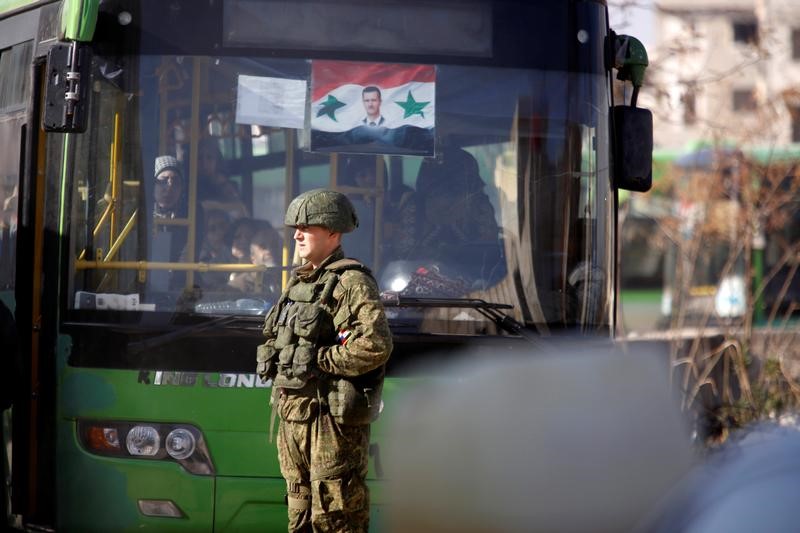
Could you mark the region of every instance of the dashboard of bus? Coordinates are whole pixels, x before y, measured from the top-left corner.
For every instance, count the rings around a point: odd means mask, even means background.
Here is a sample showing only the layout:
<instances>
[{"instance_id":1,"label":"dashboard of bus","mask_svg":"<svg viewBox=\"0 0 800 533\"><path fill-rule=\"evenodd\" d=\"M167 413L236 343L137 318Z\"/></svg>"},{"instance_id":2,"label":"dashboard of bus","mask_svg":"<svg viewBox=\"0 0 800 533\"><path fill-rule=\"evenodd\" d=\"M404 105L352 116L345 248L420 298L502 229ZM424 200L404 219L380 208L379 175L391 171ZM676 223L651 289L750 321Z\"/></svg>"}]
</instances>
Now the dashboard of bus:
<instances>
[{"instance_id":1,"label":"dashboard of bus","mask_svg":"<svg viewBox=\"0 0 800 533\"><path fill-rule=\"evenodd\" d=\"M274 51L281 43L254 43L248 33L247 49L235 49L232 36L221 55L190 53L127 53L98 39L92 65L92 90L87 132L76 136L70 176L69 268L66 321L74 325L134 328L129 344L190 329L206 339L216 327L256 332L259 318L275 303L298 261L293 248L293 231L282 223L287 204L298 193L324 186L347 194L355 208L361 224L343 238L343 251L371 269L382 293L395 334L518 337L522 327L541 334L561 328L608 332L612 313L613 195L609 182L607 125L608 81L603 73L547 68L492 66L492 60L467 61L392 50L381 55L325 50L305 54ZM481 10L463 13L464 31L477 31L465 50L450 50L451 55L491 56L493 25L480 30ZM603 36L577 35L574 46L595 57ZM250 53L253 46L271 46L269 54ZM241 13L255 2L233 2Z\"/></svg>"}]
</instances>

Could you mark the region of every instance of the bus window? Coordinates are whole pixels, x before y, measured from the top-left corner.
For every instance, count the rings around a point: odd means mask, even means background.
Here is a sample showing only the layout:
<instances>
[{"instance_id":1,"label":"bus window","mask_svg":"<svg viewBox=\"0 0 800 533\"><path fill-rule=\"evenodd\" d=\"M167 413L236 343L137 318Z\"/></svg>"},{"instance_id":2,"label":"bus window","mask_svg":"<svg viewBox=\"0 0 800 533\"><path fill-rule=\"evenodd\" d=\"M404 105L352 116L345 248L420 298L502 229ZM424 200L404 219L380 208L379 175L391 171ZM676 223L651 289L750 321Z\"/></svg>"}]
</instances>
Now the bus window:
<instances>
[{"instance_id":1,"label":"bus window","mask_svg":"<svg viewBox=\"0 0 800 533\"><path fill-rule=\"evenodd\" d=\"M296 194L320 187L335 188L351 197L362 224L342 241L345 253L370 268L386 297L439 299L480 300L503 306L515 320L544 331L575 327L602 330L611 323L613 196L610 192L606 107L595 103L606 91L603 73L521 65L492 66L490 61L437 56L442 61L418 64L435 86L435 100L413 100L417 106L430 102L431 143L407 149L321 144L309 122L323 113L312 98L324 61L313 54L246 54L244 49L229 48L220 56L175 54L173 45L151 44L140 54L112 55L99 43L94 57L94 86L89 131L78 139L73 196L71 306L75 311L134 310L193 316L206 314L263 315L275 301L296 262L291 231L282 225L287 204ZM510 334L478 310L452 306L418 309L407 306L390 311L394 321L416 333ZM259 82L264 87L305 87L291 127L281 126L252 99ZM409 68L409 62L376 62L344 55L334 59L352 69ZM382 99L384 116L411 104L407 99ZM360 121L365 112L360 90L350 113ZM158 179L159 161L167 161L174 178ZM148 25L161 23L142 13Z\"/></svg>"},{"instance_id":2,"label":"bus window","mask_svg":"<svg viewBox=\"0 0 800 533\"><path fill-rule=\"evenodd\" d=\"M318 153L311 150L303 131L237 122L237 94L241 75L310 81L312 59L262 59L153 56L131 58L119 77L108 77L103 57L97 57L93 117L114 117L93 123L80 141L76 168L73 308L97 307L97 294L110 294L102 305L141 310L197 313L226 311L263 314L274 301L289 270L295 265L290 231L281 224L288 198L316 187L334 187L349 195L362 222L359 228L344 239L345 252L372 268L382 289L406 296L482 298L511 305L518 320L548 325L602 324L608 320L606 293L611 253L603 237L611 221L607 195L598 194L607 164L595 150L603 116L581 103L581 92L600 91L601 77L517 69L437 65L436 147L434 156ZM451 323L457 309L425 313L426 324ZM487 328L484 316L461 312L476 332ZM577 76L579 90L573 95L550 89L570 85ZM168 182L156 175L160 164L176 174ZM136 91L118 81L136 74Z\"/></svg>"},{"instance_id":3,"label":"bus window","mask_svg":"<svg viewBox=\"0 0 800 533\"><path fill-rule=\"evenodd\" d=\"M29 68L33 50L32 40L0 51L0 142L0 199L0 290L13 288L15 276L17 223L19 184L20 154L26 105Z\"/></svg>"},{"instance_id":4,"label":"bus window","mask_svg":"<svg viewBox=\"0 0 800 533\"><path fill-rule=\"evenodd\" d=\"M8 143L3 143L0 147L0 290L14 288L15 275L19 180L19 163L20 137L25 119L24 114L17 113L8 115L0 114L0 139L8 139Z\"/></svg>"}]
</instances>

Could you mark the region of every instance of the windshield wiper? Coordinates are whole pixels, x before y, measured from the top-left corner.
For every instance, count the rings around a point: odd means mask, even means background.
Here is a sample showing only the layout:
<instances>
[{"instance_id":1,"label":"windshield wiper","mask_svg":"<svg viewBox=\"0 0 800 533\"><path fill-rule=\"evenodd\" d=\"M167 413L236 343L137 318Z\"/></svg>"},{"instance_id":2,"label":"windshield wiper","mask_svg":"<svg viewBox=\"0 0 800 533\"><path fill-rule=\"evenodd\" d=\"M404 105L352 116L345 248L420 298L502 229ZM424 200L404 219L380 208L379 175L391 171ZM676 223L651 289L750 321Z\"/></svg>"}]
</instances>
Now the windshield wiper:
<instances>
[{"instance_id":1,"label":"windshield wiper","mask_svg":"<svg viewBox=\"0 0 800 533\"><path fill-rule=\"evenodd\" d=\"M181 327L173 331L140 341L130 342L127 345L127 349L134 355L142 352L188 336L197 333L216 327L228 325L237 321L252 322L257 321L263 323L263 317L254 316L232 315L221 315L200 323Z\"/></svg>"},{"instance_id":2,"label":"windshield wiper","mask_svg":"<svg viewBox=\"0 0 800 533\"><path fill-rule=\"evenodd\" d=\"M397 293L386 292L380 297L384 307L408 307L431 308L465 308L474 309L493 322L500 328L507 332L518 335L532 342L540 342L539 336L533 333L526 326L509 315L499 311L503 309L513 309L513 305L492 302L488 302L482 299L470 298L421 298L402 296Z\"/></svg>"}]
</instances>

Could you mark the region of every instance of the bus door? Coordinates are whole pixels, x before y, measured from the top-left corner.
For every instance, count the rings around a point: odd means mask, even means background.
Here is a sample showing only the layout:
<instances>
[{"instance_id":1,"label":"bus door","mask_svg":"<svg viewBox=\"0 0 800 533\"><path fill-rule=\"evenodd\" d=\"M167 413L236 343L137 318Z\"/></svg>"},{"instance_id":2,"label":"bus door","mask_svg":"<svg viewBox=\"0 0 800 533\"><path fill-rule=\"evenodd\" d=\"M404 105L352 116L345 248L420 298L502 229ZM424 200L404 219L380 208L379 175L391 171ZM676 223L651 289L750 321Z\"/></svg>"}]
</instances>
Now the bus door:
<instances>
[{"instance_id":1,"label":"bus door","mask_svg":"<svg viewBox=\"0 0 800 533\"><path fill-rule=\"evenodd\" d=\"M53 479L54 465L52 421L54 414L54 359L57 317L55 311L57 264L45 259L55 253L59 244L56 210L59 184L46 182L48 159L45 152L45 133L40 129L43 92L46 76L44 57L55 38L58 5L45 5L34 9L19 8L0 15L0 300L5 308L4 321L13 316L16 332L16 351L12 339L3 339L0 354L0 385L4 409L13 403L11 410L2 410L0 417L0 467L3 483L0 506L0 517L4 525L8 513L25 516L26 523L50 523L52 519L53 486L46 481ZM1 328L8 333L11 324L3 323Z\"/></svg>"}]
</instances>

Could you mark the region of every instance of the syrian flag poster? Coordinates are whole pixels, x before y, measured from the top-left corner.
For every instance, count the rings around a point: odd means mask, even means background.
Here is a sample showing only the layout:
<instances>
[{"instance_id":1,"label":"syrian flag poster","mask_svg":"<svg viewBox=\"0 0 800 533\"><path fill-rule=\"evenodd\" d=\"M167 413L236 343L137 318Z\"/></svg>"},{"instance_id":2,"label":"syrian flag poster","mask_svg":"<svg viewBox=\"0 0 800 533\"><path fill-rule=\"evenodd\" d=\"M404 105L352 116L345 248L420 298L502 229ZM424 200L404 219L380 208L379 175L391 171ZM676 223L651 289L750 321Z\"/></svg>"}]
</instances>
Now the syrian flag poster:
<instances>
[{"instance_id":1,"label":"syrian flag poster","mask_svg":"<svg viewBox=\"0 0 800 533\"><path fill-rule=\"evenodd\" d=\"M331 61L313 61L311 77L311 116L310 147L312 151L351 153L396 154L434 156L435 122L435 87L436 71L434 65L420 65Z\"/></svg>"}]
</instances>

